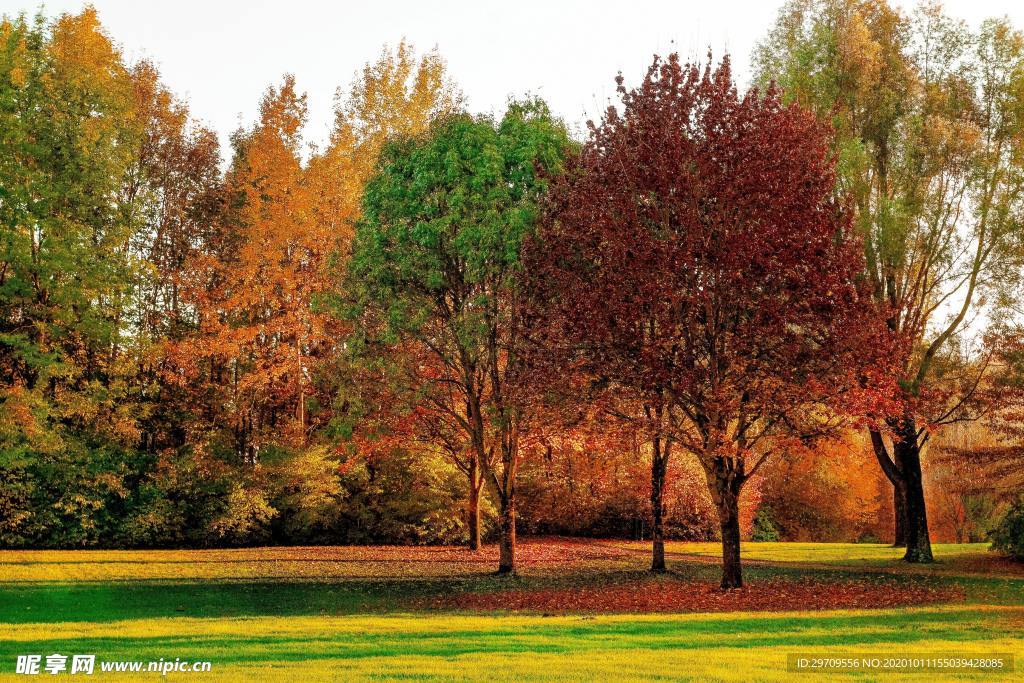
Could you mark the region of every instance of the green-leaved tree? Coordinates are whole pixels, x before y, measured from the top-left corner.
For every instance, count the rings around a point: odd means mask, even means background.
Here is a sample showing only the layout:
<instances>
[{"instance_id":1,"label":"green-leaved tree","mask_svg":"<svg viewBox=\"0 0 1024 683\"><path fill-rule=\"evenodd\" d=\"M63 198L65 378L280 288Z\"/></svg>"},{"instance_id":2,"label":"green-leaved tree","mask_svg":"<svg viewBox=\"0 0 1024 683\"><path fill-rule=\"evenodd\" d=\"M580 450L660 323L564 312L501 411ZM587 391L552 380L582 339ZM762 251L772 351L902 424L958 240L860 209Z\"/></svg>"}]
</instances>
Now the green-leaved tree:
<instances>
[{"instance_id":1,"label":"green-leaved tree","mask_svg":"<svg viewBox=\"0 0 1024 683\"><path fill-rule=\"evenodd\" d=\"M421 398L418 409L442 426L461 431L500 506L501 545L499 573L515 571L515 483L520 455L520 443L530 411L517 392L522 336L517 325L520 247L524 236L533 231L548 175L560 172L570 142L565 128L540 100L512 104L500 122L484 116L454 115L438 120L424 136L394 141L385 147L377 174L367 185L363 202L363 216L357 227L349 273L355 315L377 320L380 325L363 327L380 332L395 347L427 355L413 381Z\"/></svg>"}]
</instances>

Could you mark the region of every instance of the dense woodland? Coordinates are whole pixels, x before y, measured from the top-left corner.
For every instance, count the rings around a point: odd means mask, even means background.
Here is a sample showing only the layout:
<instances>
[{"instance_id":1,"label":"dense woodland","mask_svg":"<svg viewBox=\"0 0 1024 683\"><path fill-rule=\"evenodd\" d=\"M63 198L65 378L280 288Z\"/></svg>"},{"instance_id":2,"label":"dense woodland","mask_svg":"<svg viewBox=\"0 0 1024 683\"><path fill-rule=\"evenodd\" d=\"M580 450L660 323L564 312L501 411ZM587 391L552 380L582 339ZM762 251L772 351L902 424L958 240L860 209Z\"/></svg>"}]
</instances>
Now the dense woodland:
<instances>
[{"instance_id":1,"label":"dense woodland","mask_svg":"<svg viewBox=\"0 0 1024 683\"><path fill-rule=\"evenodd\" d=\"M333 128L325 140L307 141L306 100L289 74L266 88L256 121L234 133L227 151L162 82L156 63L128 63L92 8L74 16L6 16L0 30L0 547L73 548L372 543L501 543L500 572L514 572L516 533L627 537L653 540L652 570L664 570L664 539L722 540L724 587L740 586L740 539L896 542L913 562L932 561L931 541L993 541L1001 550L1024 555L1024 347L1020 288L1024 267L1024 35L1002 18L971 28L929 3L906 13L883 0L790 0L755 50L753 87L738 88L727 55L686 64L676 55L654 58L646 74L620 74L615 102L578 137L537 98L512 99L501 118L471 113L442 56L401 42L368 62L339 92Z\"/></svg>"}]
</instances>

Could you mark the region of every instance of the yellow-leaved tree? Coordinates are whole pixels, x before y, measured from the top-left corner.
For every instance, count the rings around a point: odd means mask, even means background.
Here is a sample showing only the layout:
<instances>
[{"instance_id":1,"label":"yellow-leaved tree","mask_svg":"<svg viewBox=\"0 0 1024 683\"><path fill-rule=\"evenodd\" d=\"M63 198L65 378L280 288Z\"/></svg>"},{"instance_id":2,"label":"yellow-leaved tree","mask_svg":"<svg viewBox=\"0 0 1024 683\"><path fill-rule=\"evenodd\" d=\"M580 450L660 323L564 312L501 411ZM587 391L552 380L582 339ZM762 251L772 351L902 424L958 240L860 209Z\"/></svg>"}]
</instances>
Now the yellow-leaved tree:
<instances>
[{"instance_id":1,"label":"yellow-leaved tree","mask_svg":"<svg viewBox=\"0 0 1024 683\"><path fill-rule=\"evenodd\" d=\"M306 148L302 138L307 121L306 98L291 75L265 92L256 124L233 135L234 155L224 181L225 206L203 250L194 254L186 268L184 296L196 312L197 330L174 344L175 370L194 394L193 408L198 414L189 437L193 444L249 469L251 487L261 487L266 480L263 465L287 470L289 480L305 475L297 468L315 466L307 480L336 485L324 472L336 468L329 457L302 458L303 452L324 452L318 440L335 414L339 361L346 334L345 325L323 301L337 290L337 269L346 259L363 189L386 139L425 130L433 118L458 106L460 96L445 74L445 63L435 51L418 58L404 41L364 68L344 97L339 95L335 123L328 143L322 150Z\"/></svg>"}]
</instances>

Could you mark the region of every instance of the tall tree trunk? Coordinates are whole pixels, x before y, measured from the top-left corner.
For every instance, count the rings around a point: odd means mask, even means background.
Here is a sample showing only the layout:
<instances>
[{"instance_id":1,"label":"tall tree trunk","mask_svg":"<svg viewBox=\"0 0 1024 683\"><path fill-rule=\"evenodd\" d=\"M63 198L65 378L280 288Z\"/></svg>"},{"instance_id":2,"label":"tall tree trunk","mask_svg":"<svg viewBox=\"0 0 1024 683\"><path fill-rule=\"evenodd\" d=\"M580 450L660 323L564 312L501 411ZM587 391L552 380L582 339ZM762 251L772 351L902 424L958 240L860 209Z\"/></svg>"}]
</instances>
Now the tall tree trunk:
<instances>
[{"instance_id":1,"label":"tall tree trunk","mask_svg":"<svg viewBox=\"0 0 1024 683\"><path fill-rule=\"evenodd\" d=\"M467 503L467 525L469 537L468 542L470 549L476 551L481 547L480 506L481 479L478 472L478 468L475 458L470 465L470 469L468 474L469 488Z\"/></svg>"},{"instance_id":2,"label":"tall tree trunk","mask_svg":"<svg viewBox=\"0 0 1024 683\"><path fill-rule=\"evenodd\" d=\"M901 439L895 446L896 461L903 476L906 502L905 528L906 552L904 558L907 562L918 563L929 563L934 561L929 534L920 455L920 445L917 435L916 423L912 417L905 417L902 424Z\"/></svg>"},{"instance_id":3,"label":"tall tree trunk","mask_svg":"<svg viewBox=\"0 0 1024 683\"><path fill-rule=\"evenodd\" d=\"M664 506L664 498L663 494L667 467L667 448L657 436L652 443L651 496L650 496L652 515L652 559L651 572L661 573L666 571L663 528Z\"/></svg>"},{"instance_id":4,"label":"tall tree trunk","mask_svg":"<svg viewBox=\"0 0 1024 683\"><path fill-rule=\"evenodd\" d=\"M893 453L891 458L879 432L872 430L870 434L877 460L897 491L894 495L894 512L897 533L896 544L900 542L900 520L903 520L903 539L907 548L904 558L907 562L926 563L933 561L927 521L920 453L920 443L917 437L916 419L910 414L904 416L897 422L890 423L896 434L893 446ZM904 515L900 514L899 507L902 495Z\"/></svg>"},{"instance_id":5,"label":"tall tree trunk","mask_svg":"<svg viewBox=\"0 0 1024 683\"><path fill-rule=\"evenodd\" d=\"M516 489L515 485L516 465L516 451L514 439L505 439L502 448L502 471L499 476L493 476L497 496L500 502L500 546L498 575L514 575L516 570L515 559L516 531Z\"/></svg>"},{"instance_id":6,"label":"tall tree trunk","mask_svg":"<svg viewBox=\"0 0 1024 683\"><path fill-rule=\"evenodd\" d=\"M704 464L712 500L718 510L722 545L722 576L721 585L723 589L739 588L743 586L740 550L739 496L746 479L742 461L719 456L714 458L711 464Z\"/></svg>"},{"instance_id":7,"label":"tall tree trunk","mask_svg":"<svg viewBox=\"0 0 1024 683\"><path fill-rule=\"evenodd\" d=\"M894 547L906 547L907 508L906 503L906 496L903 486L899 483L893 483L893 500L894 522Z\"/></svg>"},{"instance_id":8,"label":"tall tree trunk","mask_svg":"<svg viewBox=\"0 0 1024 683\"><path fill-rule=\"evenodd\" d=\"M501 532L498 574L515 574L515 544L516 540L515 507L515 499L514 494L502 496L501 502L500 521Z\"/></svg>"},{"instance_id":9,"label":"tall tree trunk","mask_svg":"<svg viewBox=\"0 0 1024 683\"><path fill-rule=\"evenodd\" d=\"M718 507L722 544L722 576L721 585L723 589L739 588L743 586L740 550L740 527L739 518L738 493L723 491Z\"/></svg>"}]
</instances>

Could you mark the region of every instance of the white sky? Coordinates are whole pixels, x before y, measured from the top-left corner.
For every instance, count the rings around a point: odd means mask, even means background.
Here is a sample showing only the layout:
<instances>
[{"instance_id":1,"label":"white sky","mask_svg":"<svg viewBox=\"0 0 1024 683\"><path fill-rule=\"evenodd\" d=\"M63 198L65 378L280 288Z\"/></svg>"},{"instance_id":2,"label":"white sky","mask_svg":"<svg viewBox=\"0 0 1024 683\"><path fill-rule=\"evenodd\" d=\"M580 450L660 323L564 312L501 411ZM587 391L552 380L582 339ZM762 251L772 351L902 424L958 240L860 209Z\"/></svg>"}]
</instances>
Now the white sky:
<instances>
[{"instance_id":1,"label":"white sky","mask_svg":"<svg viewBox=\"0 0 1024 683\"><path fill-rule=\"evenodd\" d=\"M730 51L741 83L748 75L751 49L770 27L783 0L702 0L624 1L496 0L339 2L240 0L92 0L104 25L131 61L144 56L156 62L171 89L188 100L193 115L218 131L224 144L231 131L254 120L262 91L288 71L295 74L299 87L308 93L310 118L306 139L313 142L326 140L336 88L348 85L361 65L376 58L385 43L393 45L406 36L421 52L436 45L448 62L450 73L466 94L471 111L500 113L509 95L539 94L573 127L599 115L614 92L614 77L621 69L629 85L640 80L654 53L702 57L710 45L716 56ZM1017 0L947 0L948 13L976 24L985 17L1006 14L1024 29L1024 3ZM35 13L37 0L0 0L0 14ZM49 17L64 11L80 11L83 0L47 0L44 9Z\"/></svg>"}]
</instances>

